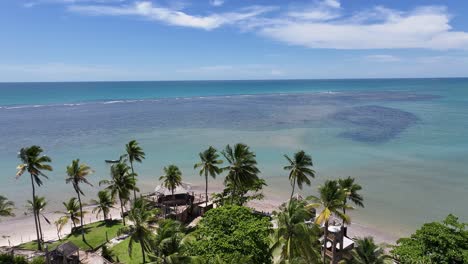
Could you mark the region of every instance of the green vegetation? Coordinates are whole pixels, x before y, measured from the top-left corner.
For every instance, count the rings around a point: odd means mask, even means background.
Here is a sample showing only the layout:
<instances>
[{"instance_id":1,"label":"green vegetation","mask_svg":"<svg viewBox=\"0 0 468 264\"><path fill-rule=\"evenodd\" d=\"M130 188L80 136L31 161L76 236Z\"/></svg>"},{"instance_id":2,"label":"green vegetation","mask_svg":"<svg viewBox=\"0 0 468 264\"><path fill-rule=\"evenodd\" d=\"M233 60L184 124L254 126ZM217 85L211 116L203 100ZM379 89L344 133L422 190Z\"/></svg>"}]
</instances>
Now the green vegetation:
<instances>
[{"instance_id":1,"label":"green vegetation","mask_svg":"<svg viewBox=\"0 0 468 264\"><path fill-rule=\"evenodd\" d=\"M215 263L217 257L229 263L242 257L247 256L251 258L251 263L271 263L270 241L269 237L271 226L269 218L253 214L249 208L238 206L224 206L208 211L200 222L198 228L190 235L194 238L187 246L187 255L192 256L198 256L203 259L202 263Z\"/></svg>"},{"instance_id":2,"label":"green vegetation","mask_svg":"<svg viewBox=\"0 0 468 264\"><path fill-rule=\"evenodd\" d=\"M132 140L127 144L126 145L126 150L127 156L129 160L133 179L136 183L135 175L136 177L137 175L134 171L134 167L133 165L134 161L141 163L144 158L145 160L145 153L144 153L142 148L141 148L136 140ZM134 200L136 200L136 189L133 189L134 195Z\"/></svg>"},{"instance_id":3,"label":"green vegetation","mask_svg":"<svg viewBox=\"0 0 468 264\"><path fill-rule=\"evenodd\" d=\"M103 243L107 242L106 238L111 239L117 236L118 231L122 226L120 221L115 220L113 221L106 221L108 222L101 221L86 225L84 227L85 234L87 235L87 243L94 248L100 247ZM71 234L59 241L49 244L49 250L52 250L56 247L61 244L69 241L73 243L83 250L89 250L89 246L82 241L81 234L80 232L76 232ZM34 241L20 245L19 248L24 249L29 249L33 250L38 244Z\"/></svg>"},{"instance_id":4,"label":"green vegetation","mask_svg":"<svg viewBox=\"0 0 468 264\"><path fill-rule=\"evenodd\" d=\"M367 237L363 238L359 238L355 239L356 246L352 252L352 260L345 262L348 264L379 264L390 263L390 256L386 255L384 251L381 247L374 243L373 237Z\"/></svg>"},{"instance_id":5,"label":"green vegetation","mask_svg":"<svg viewBox=\"0 0 468 264\"><path fill-rule=\"evenodd\" d=\"M46 201L45 197L41 197L35 196L33 201L29 200L27 200L27 202L26 206L27 210L37 216L37 221L39 229L40 240L43 241L43 234L41 222L41 215L49 224L49 221L42 213L47 205L47 201Z\"/></svg>"},{"instance_id":6,"label":"green vegetation","mask_svg":"<svg viewBox=\"0 0 468 264\"><path fill-rule=\"evenodd\" d=\"M70 220L73 226L72 230L71 228L72 233L75 228L76 230L76 224L79 223L81 214L78 202L76 197L71 197L68 202L63 202L64 208L65 206L65 211L57 211L57 213L59 213L64 214L63 218L65 222L65 225ZM82 212L85 213L87 212Z\"/></svg>"},{"instance_id":7,"label":"green vegetation","mask_svg":"<svg viewBox=\"0 0 468 264\"><path fill-rule=\"evenodd\" d=\"M397 244L392 251L393 256L403 264L418 263L458 264L468 263L468 236L467 223L460 223L457 217L449 214L443 222L434 222L425 224L408 238L402 238L397 241Z\"/></svg>"},{"instance_id":8,"label":"green vegetation","mask_svg":"<svg viewBox=\"0 0 468 264\"><path fill-rule=\"evenodd\" d=\"M107 218L109 214L111 208L113 208L114 202L114 201L108 191L104 190L102 190L98 192L98 200L92 200L90 201L96 205L96 206L92 211L92 213L102 213L103 215L104 220L107 220Z\"/></svg>"},{"instance_id":9,"label":"green vegetation","mask_svg":"<svg viewBox=\"0 0 468 264\"><path fill-rule=\"evenodd\" d=\"M32 188L32 192L33 202L36 196L35 189L35 183L40 187L43 183L41 177L48 179L43 171L52 171L52 167L48 164L52 161L50 157L41 154L43 151L41 147L34 145L30 147L21 148L18 156L22 163L17 166L17 170L16 177L18 178L26 172L30 174ZM39 227L38 223L39 217L36 208L33 208L33 212L34 216L36 233L37 237L37 249L40 250L42 249L42 242L39 231Z\"/></svg>"},{"instance_id":10,"label":"green vegetation","mask_svg":"<svg viewBox=\"0 0 468 264\"><path fill-rule=\"evenodd\" d=\"M80 187L80 183L85 183L91 186L93 185L85 178L93 172L89 166L83 163L81 165L79 159L77 159L72 161L70 165L66 167L66 171L68 176L66 179L66 183L72 183L74 189L77 195L79 204L81 228L83 227L83 212L82 208L81 195L85 195L84 194ZM82 238L83 242L87 243L86 242L85 234L83 229L81 229Z\"/></svg>"},{"instance_id":11,"label":"green vegetation","mask_svg":"<svg viewBox=\"0 0 468 264\"><path fill-rule=\"evenodd\" d=\"M205 190L206 206L208 202L208 176L210 176L214 179L222 172L222 168L218 167L218 165L223 163L223 161L219 159L219 155L216 149L211 146L203 152L199 153L200 162L194 165L194 169L201 168L199 172L199 176L205 176Z\"/></svg>"},{"instance_id":12,"label":"green vegetation","mask_svg":"<svg viewBox=\"0 0 468 264\"><path fill-rule=\"evenodd\" d=\"M112 251L115 256L115 260L121 262L119 263L132 264L138 264L142 263L142 253L140 244L135 244L131 253L130 255L128 249L130 241L130 238L126 238L126 239L111 248Z\"/></svg>"},{"instance_id":13,"label":"green vegetation","mask_svg":"<svg viewBox=\"0 0 468 264\"><path fill-rule=\"evenodd\" d=\"M308 177L315 178L315 171L311 168L313 164L311 156L306 154L304 151L300 151L295 153L293 159L286 155L284 156L290 164L286 166L282 169L289 171L289 178L292 187L292 191L290 199L292 200L296 184L302 190L304 182L309 187L311 183Z\"/></svg>"},{"instance_id":14,"label":"green vegetation","mask_svg":"<svg viewBox=\"0 0 468 264\"><path fill-rule=\"evenodd\" d=\"M14 203L11 201L10 201L5 197L0 195L0 216L8 217L8 216L12 217L16 215L13 212L14 207Z\"/></svg>"},{"instance_id":15,"label":"green vegetation","mask_svg":"<svg viewBox=\"0 0 468 264\"><path fill-rule=\"evenodd\" d=\"M348 200L352 202L356 205L362 207L364 207L363 202L363 197L358 192L363 189L362 188L359 184L355 183L355 179L350 177L346 177L348 178L338 180L338 183L341 189L344 191L345 195L344 205L343 210L343 214L347 215L346 214L346 212L347 204Z\"/></svg>"},{"instance_id":16,"label":"green vegetation","mask_svg":"<svg viewBox=\"0 0 468 264\"><path fill-rule=\"evenodd\" d=\"M171 190L173 197L174 195L174 190L179 186L182 184L182 173L179 168L175 165L170 165L166 167L164 167L164 175L160 176L159 180L163 181L164 188L165 187L170 190Z\"/></svg>"}]
</instances>

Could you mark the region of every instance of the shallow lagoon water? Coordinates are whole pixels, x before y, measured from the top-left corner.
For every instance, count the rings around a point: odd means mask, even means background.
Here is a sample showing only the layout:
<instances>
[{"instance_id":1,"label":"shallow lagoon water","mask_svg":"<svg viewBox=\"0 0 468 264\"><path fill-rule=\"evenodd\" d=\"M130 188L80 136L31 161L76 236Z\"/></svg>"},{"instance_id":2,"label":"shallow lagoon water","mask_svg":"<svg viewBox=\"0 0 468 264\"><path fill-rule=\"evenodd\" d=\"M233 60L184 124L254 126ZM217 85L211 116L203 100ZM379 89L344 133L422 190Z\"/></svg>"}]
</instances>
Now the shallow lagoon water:
<instances>
[{"instance_id":1,"label":"shallow lagoon water","mask_svg":"<svg viewBox=\"0 0 468 264\"><path fill-rule=\"evenodd\" d=\"M447 79L443 80L379 80L323 81L209 82L209 90L197 90L193 87L204 87L198 82L171 83L165 91L162 83L154 83L155 89L164 90L164 94L155 92L147 82L142 89L141 83L126 83L127 90L119 88L118 97L104 98L105 94L112 95L112 83L97 84L75 83L61 96L39 93L21 100L19 95L35 89L42 92L59 84L44 84L0 85L0 94L7 94L11 100L0 105L0 175L2 182L0 193L15 201L20 210L26 199L30 199L29 178L15 180L16 154L20 147L35 144L40 144L53 159L54 171L39 192L50 200L51 208L60 206L62 201L73 195L72 187L64 184L65 166L73 159L79 157L96 171L92 178L95 188L87 188L87 199L91 199L98 189L97 182L108 176L108 168L103 159L115 159L123 152L125 143L135 137L144 148L148 158L137 169L146 192L155 186L163 166L174 163L180 166L187 181L198 184L203 181L193 169L198 153L210 145L220 148L238 142L248 143L257 154L263 177L267 178L268 188L274 196L286 199L290 190L286 175L282 168L285 163L283 154L303 149L312 154L318 174L311 187L303 190L303 194L312 194L325 179L349 176L356 177L363 186L366 207L353 212L353 220L400 235L407 233L424 222L442 218L449 213L454 213L467 220L468 161L468 79ZM236 87L243 87L236 95Z\"/></svg>"}]
</instances>

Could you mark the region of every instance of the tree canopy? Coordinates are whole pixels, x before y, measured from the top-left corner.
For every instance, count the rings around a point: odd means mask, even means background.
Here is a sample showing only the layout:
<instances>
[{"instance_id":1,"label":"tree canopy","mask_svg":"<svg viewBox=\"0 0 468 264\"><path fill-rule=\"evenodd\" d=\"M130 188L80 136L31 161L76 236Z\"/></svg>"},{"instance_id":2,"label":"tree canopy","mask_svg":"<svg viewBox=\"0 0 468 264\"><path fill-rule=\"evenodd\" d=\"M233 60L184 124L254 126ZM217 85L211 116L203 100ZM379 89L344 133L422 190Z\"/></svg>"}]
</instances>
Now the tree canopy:
<instances>
[{"instance_id":1,"label":"tree canopy","mask_svg":"<svg viewBox=\"0 0 468 264\"><path fill-rule=\"evenodd\" d=\"M240 206L224 206L208 211L200 222L198 228L192 234L195 238L187 247L188 254L192 256L198 256L203 259L204 263L218 263L217 259L227 263L230 263L241 258L250 259L250 263L256 263L260 264L267 263L271 263L270 243L269 236L271 228L271 224L269 218L255 214L248 208Z\"/></svg>"}]
</instances>

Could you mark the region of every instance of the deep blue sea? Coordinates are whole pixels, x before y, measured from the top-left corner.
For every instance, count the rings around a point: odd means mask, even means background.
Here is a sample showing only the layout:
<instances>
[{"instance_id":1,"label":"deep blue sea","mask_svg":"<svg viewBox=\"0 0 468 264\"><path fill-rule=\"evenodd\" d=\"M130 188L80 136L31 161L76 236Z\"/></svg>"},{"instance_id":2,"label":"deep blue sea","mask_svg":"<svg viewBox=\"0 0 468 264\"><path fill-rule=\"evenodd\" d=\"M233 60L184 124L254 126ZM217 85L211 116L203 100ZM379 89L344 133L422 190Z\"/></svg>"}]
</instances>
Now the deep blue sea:
<instances>
[{"instance_id":1,"label":"deep blue sea","mask_svg":"<svg viewBox=\"0 0 468 264\"><path fill-rule=\"evenodd\" d=\"M312 186L301 191L304 195L312 194L325 179L352 176L364 187L365 208L356 210L352 215L354 220L398 235L407 233L426 221L439 220L449 213L453 213L468 221L468 99L468 79L374 79L370 80L316 80L140 82L22 83L0 83L0 193L15 201L19 209L30 196L29 178L15 179L15 168L19 161L16 156L20 147L35 144L41 145L52 158L54 170L38 192L49 199L51 208L61 206L61 202L73 195L71 186L65 184L65 167L76 157L90 165L96 172L91 178L95 186L87 189L87 199L91 199L98 190L98 180L108 177L108 168L103 160L117 158L124 150L124 143L137 138L147 154L147 159L135 168L139 173L142 190L148 191L155 187L164 166L174 163L182 169L185 180L199 186L203 181L193 169L198 153L211 145L221 150L226 144L241 142L248 143L256 153L263 176L267 179L269 195L276 199L286 199L290 190L283 154L291 154L302 148L313 156L317 177L312 182ZM214 184L219 186L223 180L221 176Z\"/></svg>"}]
</instances>

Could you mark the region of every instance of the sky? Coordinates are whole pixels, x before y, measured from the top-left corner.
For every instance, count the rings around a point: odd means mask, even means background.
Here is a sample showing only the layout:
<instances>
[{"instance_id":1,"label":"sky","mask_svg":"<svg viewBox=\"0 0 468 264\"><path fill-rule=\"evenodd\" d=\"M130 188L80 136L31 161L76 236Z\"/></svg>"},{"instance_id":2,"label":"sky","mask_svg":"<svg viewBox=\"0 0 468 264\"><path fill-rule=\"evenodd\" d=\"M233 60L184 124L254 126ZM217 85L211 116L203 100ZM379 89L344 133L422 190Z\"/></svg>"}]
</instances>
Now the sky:
<instances>
[{"instance_id":1,"label":"sky","mask_svg":"<svg viewBox=\"0 0 468 264\"><path fill-rule=\"evenodd\" d=\"M311 0L292 1L280 0L49 0L0 0L0 82L61 81L182 80L295 79L377 78L450 77L468 77L468 0Z\"/></svg>"}]
</instances>

